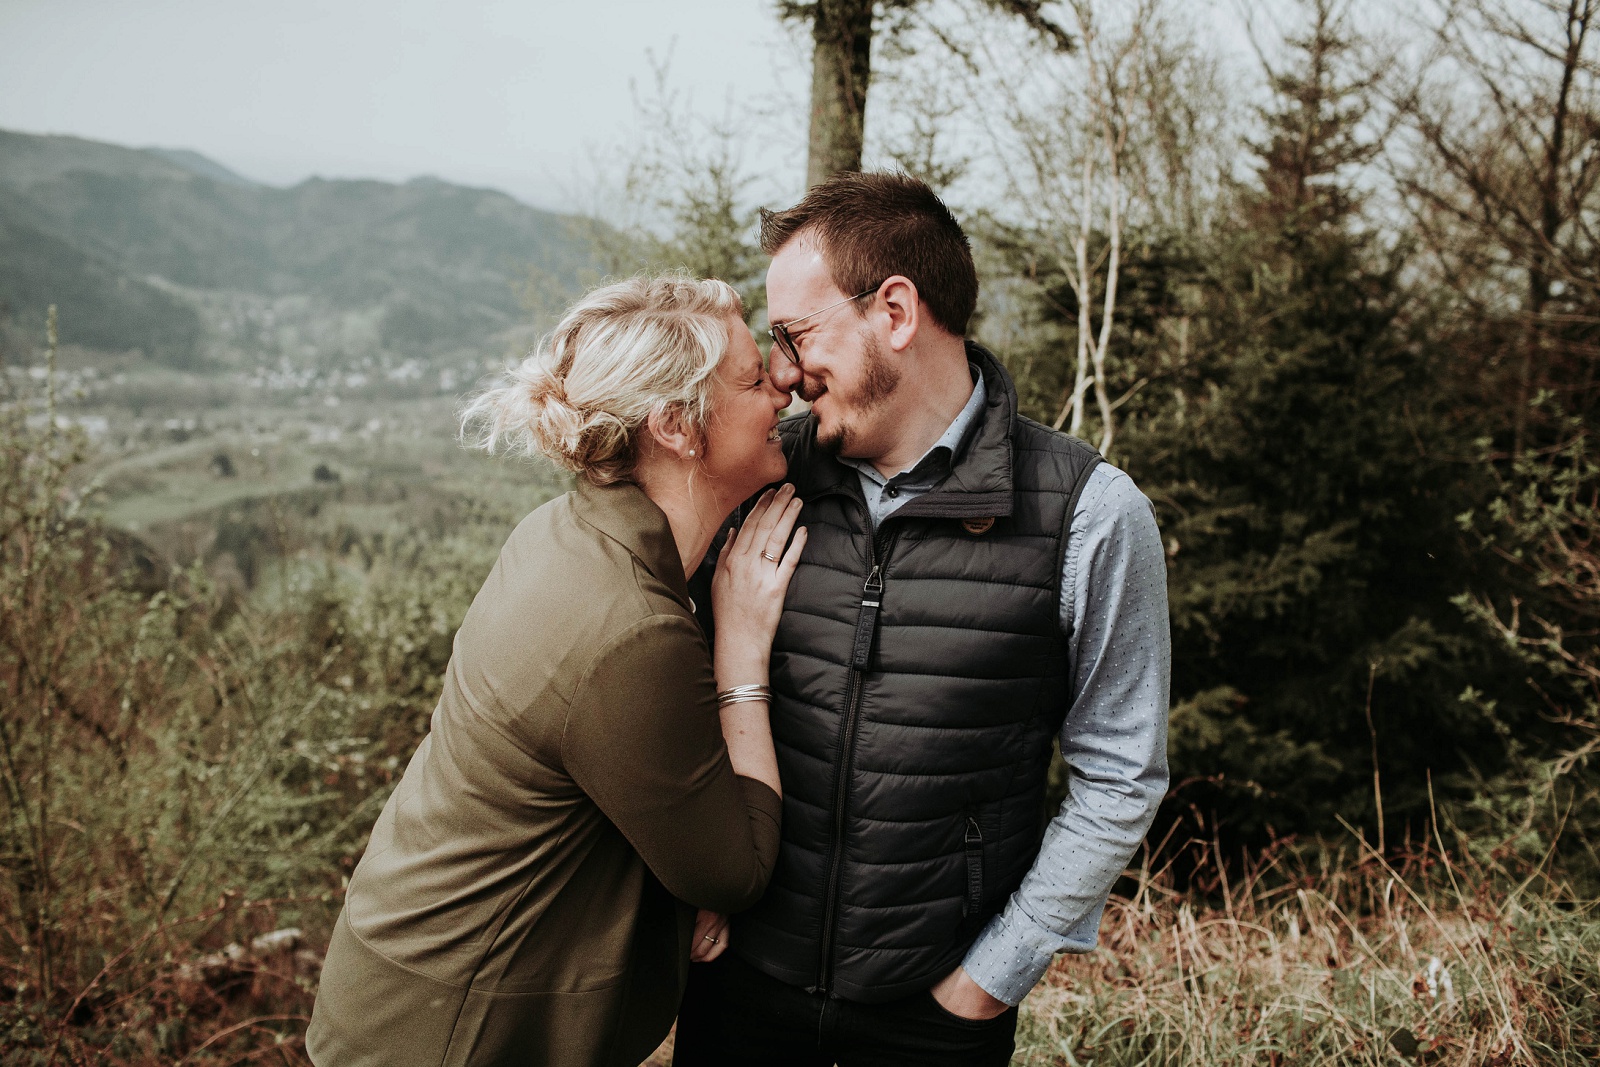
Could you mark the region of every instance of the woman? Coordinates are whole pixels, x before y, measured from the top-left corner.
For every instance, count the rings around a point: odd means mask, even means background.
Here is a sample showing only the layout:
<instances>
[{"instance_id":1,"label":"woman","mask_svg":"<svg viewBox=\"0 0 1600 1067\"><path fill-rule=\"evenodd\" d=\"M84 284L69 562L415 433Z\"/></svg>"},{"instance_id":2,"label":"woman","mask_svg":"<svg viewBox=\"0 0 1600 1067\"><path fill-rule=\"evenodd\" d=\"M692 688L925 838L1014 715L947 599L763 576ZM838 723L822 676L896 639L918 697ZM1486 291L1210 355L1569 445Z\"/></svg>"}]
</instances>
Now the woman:
<instances>
[{"instance_id":1,"label":"woman","mask_svg":"<svg viewBox=\"0 0 1600 1067\"><path fill-rule=\"evenodd\" d=\"M306 1045L318 1066L637 1064L665 1037L677 1009L692 946L700 959L720 951L714 919L696 933L693 908L738 912L762 894L776 856L781 799L764 694L771 640L806 533L789 535L800 506L789 486L767 493L719 558L712 591L718 623L714 659L694 619L686 583L730 511L787 471L775 427L788 398L771 385L730 286L668 277L627 281L596 290L570 310L544 347L468 408L463 426L480 426L480 445L543 454L579 474L579 489L536 509L513 532L459 630L432 726L375 826L332 937Z\"/></svg>"}]
</instances>

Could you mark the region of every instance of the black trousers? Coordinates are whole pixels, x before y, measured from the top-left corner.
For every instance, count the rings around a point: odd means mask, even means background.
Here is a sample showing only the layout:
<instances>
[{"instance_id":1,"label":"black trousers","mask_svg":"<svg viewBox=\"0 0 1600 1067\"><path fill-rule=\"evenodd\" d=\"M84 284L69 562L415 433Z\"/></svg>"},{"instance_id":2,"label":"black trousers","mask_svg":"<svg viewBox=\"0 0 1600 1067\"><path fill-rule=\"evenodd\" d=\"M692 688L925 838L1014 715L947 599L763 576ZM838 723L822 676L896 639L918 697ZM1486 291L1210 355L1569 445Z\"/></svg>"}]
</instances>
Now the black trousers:
<instances>
[{"instance_id":1,"label":"black trousers","mask_svg":"<svg viewBox=\"0 0 1600 1067\"><path fill-rule=\"evenodd\" d=\"M727 952L711 964L691 964L687 988L678 1018L673 1067L882 1067L1006 1067L1014 1050L1017 1009L1013 1007L993 1020L971 1021L946 1012L927 990L886 1004L863 1004L805 990L771 978Z\"/></svg>"}]
</instances>

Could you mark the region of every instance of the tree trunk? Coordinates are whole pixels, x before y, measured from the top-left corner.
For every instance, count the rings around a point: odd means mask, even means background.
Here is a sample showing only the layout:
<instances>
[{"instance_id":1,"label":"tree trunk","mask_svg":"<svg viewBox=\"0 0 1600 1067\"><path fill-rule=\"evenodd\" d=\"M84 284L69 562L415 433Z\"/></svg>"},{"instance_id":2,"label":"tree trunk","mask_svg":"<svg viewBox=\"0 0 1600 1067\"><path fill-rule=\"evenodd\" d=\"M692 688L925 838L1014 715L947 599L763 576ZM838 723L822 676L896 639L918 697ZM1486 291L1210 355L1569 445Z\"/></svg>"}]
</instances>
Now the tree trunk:
<instances>
[{"instance_id":1,"label":"tree trunk","mask_svg":"<svg viewBox=\"0 0 1600 1067\"><path fill-rule=\"evenodd\" d=\"M861 169L865 107L870 76L874 0L817 0L813 26L814 46L812 100L807 173L807 187L814 186L836 173Z\"/></svg>"}]
</instances>

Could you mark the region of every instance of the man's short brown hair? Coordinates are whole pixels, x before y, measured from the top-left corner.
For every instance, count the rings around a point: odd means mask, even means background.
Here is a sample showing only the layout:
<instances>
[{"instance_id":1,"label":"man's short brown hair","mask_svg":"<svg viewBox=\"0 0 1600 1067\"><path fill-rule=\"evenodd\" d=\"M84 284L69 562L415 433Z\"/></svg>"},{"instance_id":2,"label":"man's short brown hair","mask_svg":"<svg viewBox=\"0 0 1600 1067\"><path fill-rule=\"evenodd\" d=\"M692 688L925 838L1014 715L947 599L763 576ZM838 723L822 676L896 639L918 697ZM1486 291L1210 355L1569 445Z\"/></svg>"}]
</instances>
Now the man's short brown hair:
<instances>
[{"instance_id":1,"label":"man's short brown hair","mask_svg":"<svg viewBox=\"0 0 1600 1067\"><path fill-rule=\"evenodd\" d=\"M874 288L891 275L903 275L913 283L934 320L949 333L964 336L976 304L978 282L968 239L946 206L926 183L900 172L842 172L813 187L799 203L784 211L761 210L761 247L771 256L800 234L814 239L836 287L851 295Z\"/></svg>"}]
</instances>

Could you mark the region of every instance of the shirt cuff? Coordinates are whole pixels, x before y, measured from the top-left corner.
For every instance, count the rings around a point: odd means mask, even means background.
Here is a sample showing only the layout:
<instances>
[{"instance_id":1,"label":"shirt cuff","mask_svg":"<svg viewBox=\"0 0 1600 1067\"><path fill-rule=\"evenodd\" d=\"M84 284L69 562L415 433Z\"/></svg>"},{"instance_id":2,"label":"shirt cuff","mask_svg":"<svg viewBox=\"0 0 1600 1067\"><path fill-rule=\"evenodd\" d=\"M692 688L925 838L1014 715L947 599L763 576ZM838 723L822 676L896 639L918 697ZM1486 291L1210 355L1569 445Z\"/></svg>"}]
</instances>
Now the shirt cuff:
<instances>
[{"instance_id":1,"label":"shirt cuff","mask_svg":"<svg viewBox=\"0 0 1600 1067\"><path fill-rule=\"evenodd\" d=\"M1019 1004L1047 970L1055 954L1060 951L1087 953L1097 946L1099 925L1107 899L1103 898L1063 934L1049 930L1035 922L1012 901L1003 912L991 920L968 951L962 965L969 977L993 997L1011 1006Z\"/></svg>"}]
</instances>

